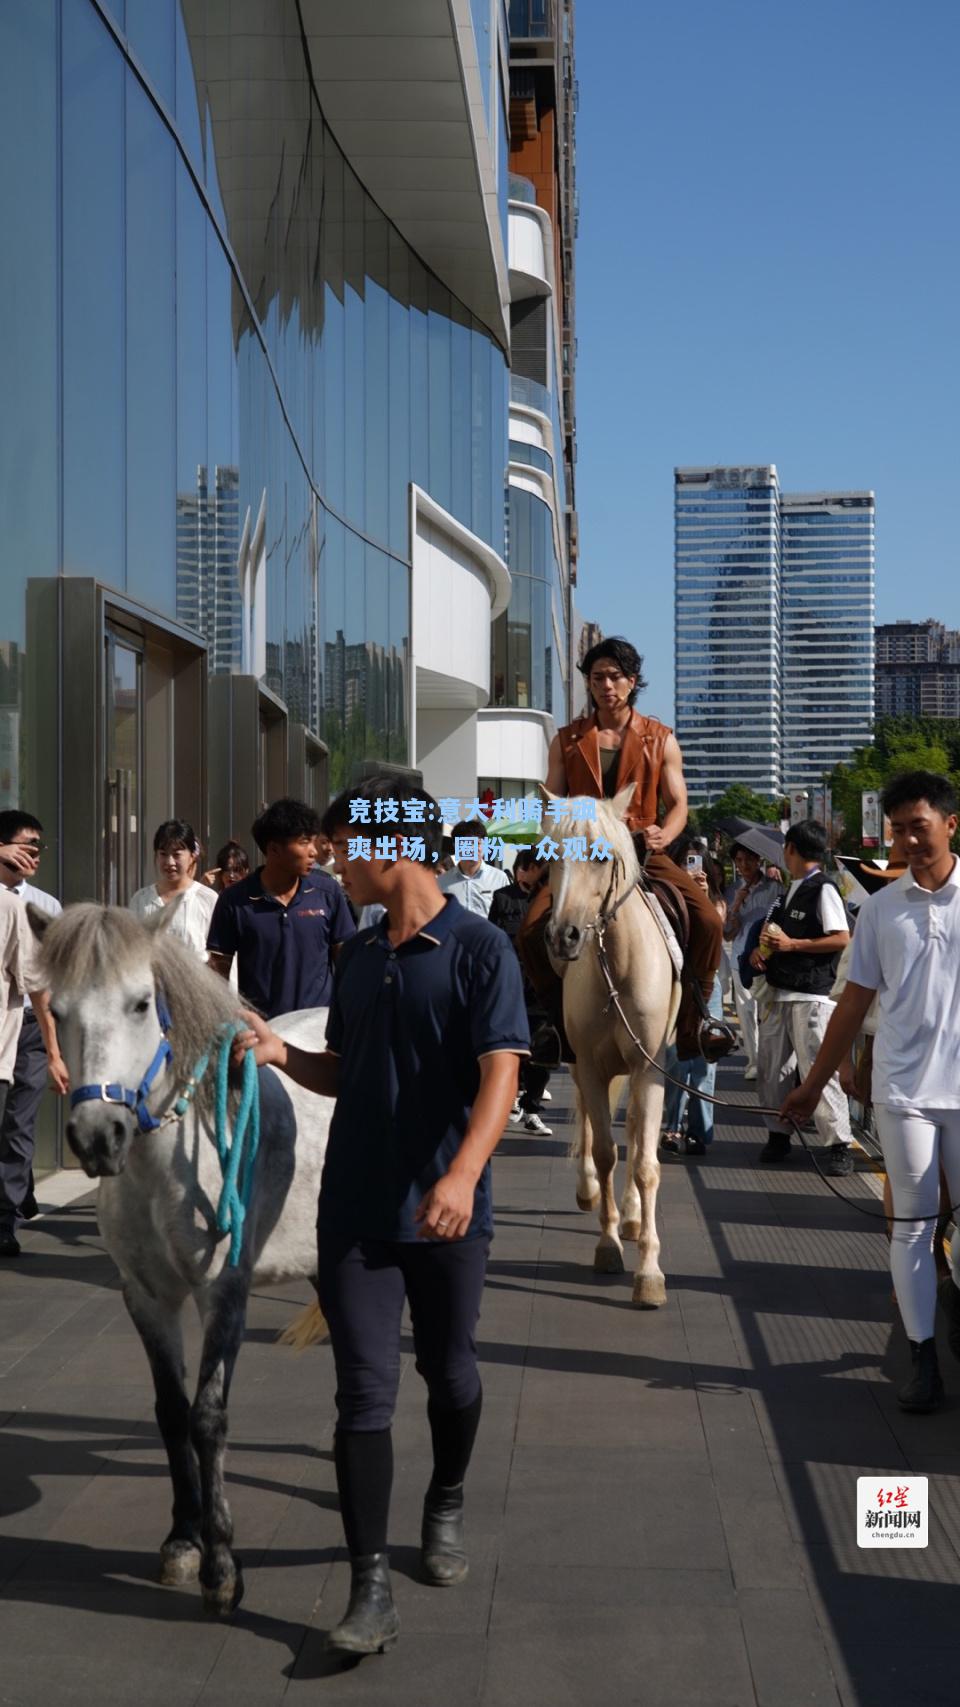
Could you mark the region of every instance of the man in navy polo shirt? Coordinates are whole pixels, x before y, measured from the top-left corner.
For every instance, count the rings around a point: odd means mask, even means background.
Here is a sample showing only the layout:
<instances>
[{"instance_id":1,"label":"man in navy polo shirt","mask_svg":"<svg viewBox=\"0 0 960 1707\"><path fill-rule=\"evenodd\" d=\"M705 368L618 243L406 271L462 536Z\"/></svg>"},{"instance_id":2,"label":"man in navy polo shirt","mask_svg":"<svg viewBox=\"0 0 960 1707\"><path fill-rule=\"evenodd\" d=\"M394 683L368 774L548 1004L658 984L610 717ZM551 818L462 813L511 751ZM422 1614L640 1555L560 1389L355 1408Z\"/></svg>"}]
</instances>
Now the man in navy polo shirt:
<instances>
[{"instance_id":1,"label":"man in navy polo shirt","mask_svg":"<svg viewBox=\"0 0 960 1707\"><path fill-rule=\"evenodd\" d=\"M355 934L355 926L340 884L325 873L314 871L320 817L309 805L285 797L267 808L252 826L252 835L265 860L252 875L222 891L212 916L207 941L211 965L227 979L236 955L240 993L269 1018L299 1009L329 1006L332 987L332 960L340 944Z\"/></svg>"},{"instance_id":2,"label":"man in navy polo shirt","mask_svg":"<svg viewBox=\"0 0 960 1707\"><path fill-rule=\"evenodd\" d=\"M457 1584L468 1573L463 1534L463 1483L479 1423L482 1396L474 1339L493 1227L489 1161L515 1098L520 1060L530 1051L520 969L506 934L441 893L435 877L443 830L436 803L421 790L393 779L373 778L338 798L323 817L345 888L356 904L383 903L387 914L346 944L337 966L325 1051L315 1055L285 1044L257 1019L239 1042L310 1089L336 1098L321 1186L318 1218L320 1303L330 1328L337 1373L336 1474L352 1572L349 1609L329 1638L332 1647L357 1654L383 1650L399 1633L385 1553L392 1474L391 1426L400 1374L400 1328L404 1298L409 1302L418 1371L426 1381L435 1470L424 1502L421 1563L425 1580L437 1585ZM399 820L354 821L358 802L399 801ZM422 861L409 840L393 843L401 857L370 857L381 844L373 826L381 822L388 838L422 838Z\"/></svg>"}]
</instances>

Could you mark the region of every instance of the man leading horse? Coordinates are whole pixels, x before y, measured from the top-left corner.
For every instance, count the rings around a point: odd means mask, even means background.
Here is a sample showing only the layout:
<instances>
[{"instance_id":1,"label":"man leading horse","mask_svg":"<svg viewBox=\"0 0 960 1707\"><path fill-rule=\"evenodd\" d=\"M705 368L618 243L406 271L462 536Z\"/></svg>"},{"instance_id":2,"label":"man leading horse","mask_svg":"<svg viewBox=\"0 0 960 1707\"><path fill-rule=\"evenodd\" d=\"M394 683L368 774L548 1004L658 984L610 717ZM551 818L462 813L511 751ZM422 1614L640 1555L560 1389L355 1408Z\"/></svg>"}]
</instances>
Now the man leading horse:
<instances>
[{"instance_id":1,"label":"man leading horse","mask_svg":"<svg viewBox=\"0 0 960 1707\"><path fill-rule=\"evenodd\" d=\"M668 857L666 850L687 826L687 793L680 747L670 727L633 709L641 681L641 657L625 638L613 637L595 644L581 664L592 710L559 730L549 750L546 790L561 797L612 798L630 782L635 786L627 818L645 875L654 883L667 882L683 896L689 920L683 995L677 1023L677 1053L682 1060L704 1054L712 1061L729 1052L735 1043L729 1028L705 1016L722 952L722 928L719 915L703 889ZM550 964L545 943L546 920L552 899L546 887L533 900L517 942L522 961L560 1036L565 1057L570 1057L562 1027L562 983Z\"/></svg>"}]
</instances>

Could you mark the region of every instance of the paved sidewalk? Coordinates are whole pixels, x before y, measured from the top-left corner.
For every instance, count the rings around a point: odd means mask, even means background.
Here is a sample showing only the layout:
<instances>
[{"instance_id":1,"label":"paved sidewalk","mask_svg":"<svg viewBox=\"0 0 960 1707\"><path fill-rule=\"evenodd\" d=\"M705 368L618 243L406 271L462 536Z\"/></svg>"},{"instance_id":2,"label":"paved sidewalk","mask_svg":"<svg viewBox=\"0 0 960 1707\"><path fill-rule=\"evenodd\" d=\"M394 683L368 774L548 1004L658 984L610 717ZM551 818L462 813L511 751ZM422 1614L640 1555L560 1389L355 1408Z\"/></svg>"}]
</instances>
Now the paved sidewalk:
<instances>
[{"instance_id":1,"label":"paved sidewalk","mask_svg":"<svg viewBox=\"0 0 960 1707\"><path fill-rule=\"evenodd\" d=\"M390 1539L404 1634L393 1653L331 1671L322 1638L345 1604L346 1580L331 1458L333 1380L327 1347L297 1357L272 1342L308 1296L300 1287L255 1295L231 1404L230 1492L248 1592L232 1623L207 1623L196 1590L161 1589L153 1580L171 1501L144 1360L98 1240L90 1202L59 1212L24 1232L25 1257L0 1269L0 1704L4 1707L267 1707L319 1702L508 1707L627 1707L837 1707L952 1707L956 1691L955 1613L960 1575L960 1402L931 1417L907 1418L896 1410L889 1379L908 1359L892 1306L883 1232L829 1194L804 1158L776 1171L753 1166L761 1134L739 1073L722 1070L719 1081L745 1108L722 1122L710 1157L664 1162L660 1222L669 1303L657 1314L630 1306L631 1277L594 1277L590 1266L597 1223L575 1209L567 1079L554 1079L553 1141L507 1134L495 1163L498 1230L481 1328L485 1410L468 1496L472 1575L459 1591L430 1590L415 1581L419 1507L430 1466L422 1387L407 1355L396 1428L397 1474ZM907 1468L930 1475L930 1547L900 1555L857 1550L854 1519L857 1474L897 1475ZM875 1210L871 1185L860 1177L838 1185ZM947 1385L960 1397L960 1373L945 1352Z\"/></svg>"}]
</instances>

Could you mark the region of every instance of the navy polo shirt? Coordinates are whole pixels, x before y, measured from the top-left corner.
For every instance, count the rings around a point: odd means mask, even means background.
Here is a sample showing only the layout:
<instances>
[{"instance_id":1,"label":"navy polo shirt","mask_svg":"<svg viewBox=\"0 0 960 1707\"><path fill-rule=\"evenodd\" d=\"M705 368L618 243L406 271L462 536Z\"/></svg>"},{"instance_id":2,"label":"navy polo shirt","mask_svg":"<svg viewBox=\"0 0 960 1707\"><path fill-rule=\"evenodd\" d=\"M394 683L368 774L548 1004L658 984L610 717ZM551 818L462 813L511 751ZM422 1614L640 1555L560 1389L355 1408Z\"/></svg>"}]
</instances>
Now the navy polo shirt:
<instances>
[{"instance_id":1,"label":"navy polo shirt","mask_svg":"<svg viewBox=\"0 0 960 1707\"><path fill-rule=\"evenodd\" d=\"M327 1031L327 1048L341 1057L339 1084L320 1190L318 1228L352 1237L412 1241L419 1235L414 1213L426 1192L448 1169L461 1144L480 1083L479 1056L496 1051L529 1053L529 1036L519 963L507 936L482 917L468 913L452 896L414 938L397 946L389 942L386 917L347 944L338 961ZM477 1185L469 1238L493 1232L489 1163Z\"/></svg>"},{"instance_id":2,"label":"navy polo shirt","mask_svg":"<svg viewBox=\"0 0 960 1707\"><path fill-rule=\"evenodd\" d=\"M217 901L206 940L209 951L237 958L239 993L268 1018L305 1008L329 1006L332 986L331 946L355 935L355 927L341 886L329 876L315 872L300 881L299 889L286 907L262 888L262 868L222 892Z\"/></svg>"}]
</instances>

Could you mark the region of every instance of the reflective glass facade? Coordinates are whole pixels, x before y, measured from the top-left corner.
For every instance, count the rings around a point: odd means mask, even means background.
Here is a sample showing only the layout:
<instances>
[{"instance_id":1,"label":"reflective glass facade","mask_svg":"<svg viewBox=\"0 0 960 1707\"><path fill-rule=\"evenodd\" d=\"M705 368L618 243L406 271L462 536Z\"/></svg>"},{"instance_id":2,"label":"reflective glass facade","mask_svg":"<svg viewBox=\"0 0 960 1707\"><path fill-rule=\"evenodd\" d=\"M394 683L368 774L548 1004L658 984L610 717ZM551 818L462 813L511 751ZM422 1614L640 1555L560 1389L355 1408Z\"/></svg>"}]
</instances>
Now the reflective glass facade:
<instances>
[{"instance_id":1,"label":"reflective glass facade","mask_svg":"<svg viewBox=\"0 0 960 1707\"><path fill-rule=\"evenodd\" d=\"M0 126L5 167L1 191L9 327L0 451L3 509L0 620L5 748L14 757L0 773L0 802L29 805L34 789L18 734L32 663L25 651L25 589L32 577L88 576L203 637L213 673L237 671L243 663L237 557L243 531L264 508L266 685L330 747L329 786L336 789L357 757L408 760L411 481L504 556L507 360L493 337L429 271L364 189L324 122L310 79L295 0L9 0L0 11Z\"/></svg>"},{"instance_id":2,"label":"reflective glass facade","mask_svg":"<svg viewBox=\"0 0 960 1707\"><path fill-rule=\"evenodd\" d=\"M675 689L676 723L691 800L705 803L738 781L764 795L780 791L780 528L777 471L773 465L746 469L679 469L675 477Z\"/></svg>"},{"instance_id":3,"label":"reflective glass facade","mask_svg":"<svg viewBox=\"0 0 960 1707\"><path fill-rule=\"evenodd\" d=\"M781 499L783 623L783 773L786 787L813 787L839 762L870 741L874 701L874 642L875 508L873 494L784 495Z\"/></svg>"}]
</instances>

